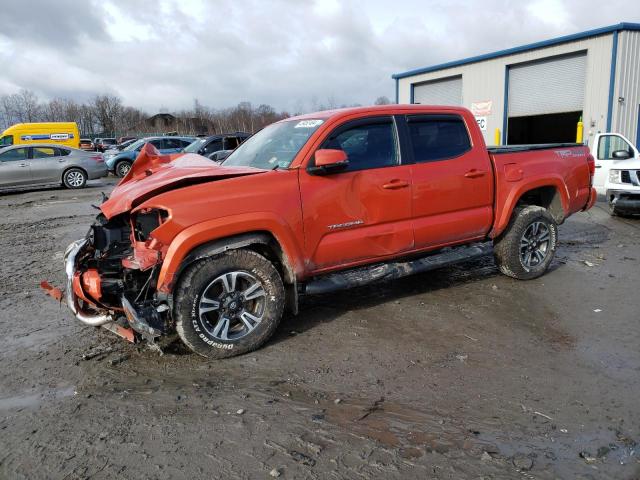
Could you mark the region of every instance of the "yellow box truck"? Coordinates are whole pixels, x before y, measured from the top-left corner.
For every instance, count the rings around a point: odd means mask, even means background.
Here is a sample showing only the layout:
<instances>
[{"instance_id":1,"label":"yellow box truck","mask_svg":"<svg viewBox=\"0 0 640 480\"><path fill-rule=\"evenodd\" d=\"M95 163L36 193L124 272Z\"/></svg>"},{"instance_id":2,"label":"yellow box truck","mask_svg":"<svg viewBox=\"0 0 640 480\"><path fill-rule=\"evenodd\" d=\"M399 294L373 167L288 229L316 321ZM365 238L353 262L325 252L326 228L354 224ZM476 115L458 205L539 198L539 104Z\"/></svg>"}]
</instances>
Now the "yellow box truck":
<instances>
[{"instance_id":1,"label":"yellow box truck","mask_svg":"<svg viewBox=\"0 0 640 480\"><path fill-rule=\"evenodd\" d=\"M0 137L0 148L6 146L11 145L37 143L57 144L64 145L75 148L79 148L79 142L80 138L78 126L75 122L47 122L43 123L18 123L6 129Z\"/></svg>"}]
</instances>

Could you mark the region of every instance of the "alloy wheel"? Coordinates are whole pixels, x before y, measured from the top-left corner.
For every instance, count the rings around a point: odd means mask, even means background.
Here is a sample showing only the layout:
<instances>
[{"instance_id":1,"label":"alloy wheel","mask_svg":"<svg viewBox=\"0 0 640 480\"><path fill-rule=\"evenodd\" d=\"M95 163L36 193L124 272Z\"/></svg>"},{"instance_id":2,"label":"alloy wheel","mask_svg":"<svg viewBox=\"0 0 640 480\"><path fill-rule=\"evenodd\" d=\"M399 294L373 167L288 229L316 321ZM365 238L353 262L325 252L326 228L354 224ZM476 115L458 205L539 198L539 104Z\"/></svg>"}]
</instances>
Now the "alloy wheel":
<instances>
[{"instance_id":1,"label":"alloy wheel","mask_svg":"<svg viewBox=\"0 0 640 480\"><path fill-rule=\"evenodd\" d=\"M520 259L524 268L529 268L536 267L542 264L546 258L549 250L551 237L550 230L548 226L543 222L537 221L530 224L525 230L521 238L520 245Z\"/></svg>"},{"instance_id":2,"label":"alloy wheel","mask_svg":"<svg viewBox=\"0 0 640 480\"><path fill-rule=\"evenodd\" d=\"M261 322L265 313L266 299L266 294L261 281L247 271L232 271L219 276L210 283L204 290L200 300L198 313L204 329L214 338L225 341L234 341L244 337L253 331Z\"/></svg>"}]
</instances>

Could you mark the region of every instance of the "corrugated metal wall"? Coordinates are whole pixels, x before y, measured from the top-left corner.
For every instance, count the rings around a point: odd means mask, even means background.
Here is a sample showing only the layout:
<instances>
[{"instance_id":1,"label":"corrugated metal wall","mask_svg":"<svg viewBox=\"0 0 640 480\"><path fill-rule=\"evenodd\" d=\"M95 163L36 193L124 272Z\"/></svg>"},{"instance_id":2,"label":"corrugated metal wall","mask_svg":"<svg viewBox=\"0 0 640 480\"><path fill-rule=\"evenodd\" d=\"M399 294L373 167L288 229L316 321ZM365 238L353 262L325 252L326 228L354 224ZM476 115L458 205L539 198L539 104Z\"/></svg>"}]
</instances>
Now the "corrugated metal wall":
<instances>
[{"instance_id":1,"label":"corrugated metal wall","mask_svg":"<svg viewBox=\"0 0 640 480\"><path fill-rule=\"evenodd\" d=\"M487 144L493 144L495 128L503 129L503 123L505 80L505 71L507 66L555 56L587 50L587 60L583 114L585 134L585 139L591 139L600 131L606 131L606 124L612 44L612 33L525 52L512 55L399 79L399 103L410 103L411 84L457 75L463 75L463 106L470 108L473 102L492 101L491 114L487 116L487 130L484 134Z\"/></svg>"},{"instance_id":2,"label":"corrugated metal wall","mask_svg":"<svg viewBox=\"0 0 640 480\"><path fill-rule=\"evenodd\" d=\"M614 102L612 130L623 135L636 144L640 142L637 137L638 129L638 117L640 105L640 31L623 31L619 33L616 78L614 93ZM623 103L618 101L620 97L624 99Z\"/></svg>"}]
</instances>

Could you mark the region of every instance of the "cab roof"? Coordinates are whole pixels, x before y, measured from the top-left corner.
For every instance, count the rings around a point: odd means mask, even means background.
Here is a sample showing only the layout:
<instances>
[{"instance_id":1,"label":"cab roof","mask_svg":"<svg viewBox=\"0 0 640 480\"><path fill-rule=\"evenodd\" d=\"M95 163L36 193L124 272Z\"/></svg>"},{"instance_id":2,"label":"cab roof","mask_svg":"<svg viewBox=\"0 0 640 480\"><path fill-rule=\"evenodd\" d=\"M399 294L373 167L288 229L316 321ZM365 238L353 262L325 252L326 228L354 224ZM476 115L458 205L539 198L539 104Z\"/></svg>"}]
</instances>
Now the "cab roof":
<instances>
[{"instance_id":1,"label":"cab roof","mask_svg":"<svg viewBox=\"0 0 640 480\"><path fill-rule=\"evenodd\" d=\"M408 113L422 113L441 112L442 110L455 111L463 113L468 111L462 107L438 105L397 104L391 105L379 105L373 106L351 107L308 113L284 119L281 122L310 119L321 119L325 120L338 118L361 113L383 114L386 113L390 115Z\"/></svg>"}]
</instances>

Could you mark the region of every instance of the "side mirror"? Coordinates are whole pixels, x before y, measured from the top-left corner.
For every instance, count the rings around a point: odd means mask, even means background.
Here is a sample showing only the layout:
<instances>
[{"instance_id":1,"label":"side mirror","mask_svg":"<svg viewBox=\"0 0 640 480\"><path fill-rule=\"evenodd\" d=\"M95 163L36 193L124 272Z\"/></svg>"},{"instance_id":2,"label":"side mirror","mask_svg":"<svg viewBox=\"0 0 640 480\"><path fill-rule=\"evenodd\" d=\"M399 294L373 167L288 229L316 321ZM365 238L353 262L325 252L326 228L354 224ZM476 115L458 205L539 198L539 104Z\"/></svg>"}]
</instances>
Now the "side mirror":
<instances>
[{"instance_id":1,"label":"side mirror","mask_svg":"<svg viewBox=\"0 0 640 480\"><path fill-rule=\"evenodd\" d=\"M619 159L619 160L631 158L629 151L625 150L617 150L612 153L612 157L615 159Z\"/></svg>"},{"instance_id":2,"label":"side mirror","mask_svg":"<svg viewBox=\"0 0 640 480\"><path fill-rule=\"evenodd\" d=\"M306 170L313 175L324 175L341 171L347 168L349 163L347 155L343 150L333 149L318 149L314 155L314 166L309 166Z\"/></svg>"}]
</instances>

